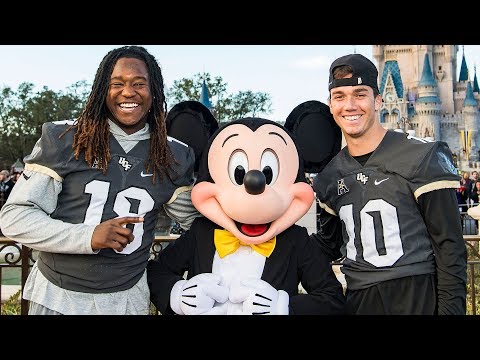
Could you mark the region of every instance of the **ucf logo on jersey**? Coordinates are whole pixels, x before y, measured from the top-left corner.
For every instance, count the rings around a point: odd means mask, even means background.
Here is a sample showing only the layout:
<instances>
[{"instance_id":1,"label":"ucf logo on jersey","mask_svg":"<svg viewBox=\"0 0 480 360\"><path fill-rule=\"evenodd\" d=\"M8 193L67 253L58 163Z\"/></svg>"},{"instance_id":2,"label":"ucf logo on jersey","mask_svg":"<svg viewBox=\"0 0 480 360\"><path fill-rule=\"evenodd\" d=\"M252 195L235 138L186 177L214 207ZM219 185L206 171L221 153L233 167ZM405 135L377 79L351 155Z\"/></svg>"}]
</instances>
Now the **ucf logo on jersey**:
<instances>
[{"instance_id":1,"label":"ucf logo on jersey","mask_svg":"<svg viewBox=\"0 0 480 360\"><path fill-rule=\"evenodd\" d=\"M125 157L120 157L119 162L119 164L123 167L125 171L128 171L132 166L129 162Z\"/></svg>"},{"instance_id":2,"label":"ucf logo on jersey","mask_svg":"<svg viewBox=\"0 0 480 360\"><path fill-rule=\"evenodd\" d=\"M359 173L358 175L357 173L356 179L361 182L365 185L369 178L369 177L363 174L364 173Z\"/></svg>"}]
</instances>

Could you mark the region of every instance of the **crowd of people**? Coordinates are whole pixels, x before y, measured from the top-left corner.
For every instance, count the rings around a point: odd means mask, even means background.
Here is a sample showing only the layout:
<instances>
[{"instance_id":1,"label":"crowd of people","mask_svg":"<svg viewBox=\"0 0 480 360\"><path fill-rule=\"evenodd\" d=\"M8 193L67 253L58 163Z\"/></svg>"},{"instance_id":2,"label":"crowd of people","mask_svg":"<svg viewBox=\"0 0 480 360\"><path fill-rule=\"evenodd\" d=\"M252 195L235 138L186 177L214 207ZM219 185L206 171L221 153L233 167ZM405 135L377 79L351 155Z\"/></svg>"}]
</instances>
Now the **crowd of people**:
<instances>
[{"instance_id":1,"label":"crowd of people","mask_svg":"<svg viewBox=\"0 0 480 360\"><path fill-rule=\"evenodd\" d=\"M458 188L456 190L457 200L459 207L460 211L464 213L467 212L468 208L479 204L479 191L476 184L480 181L478 171L474 170L471 173L467 171L463 171L460 179Z\"/></svg>"},{"instance_id":2,"label":"crowd of people","mask_svg":"<svg viewBox=\"0 0 480 360\"><path fill-rule=\"evenodd\" d=\"M462 171L458 187L456 190L457 201L463 229L466 234L478 234L478 222L475 220L470 223L474 226L468 226L470 218L467 215L468 209L477 206L480 202L479 198L480 192L480 180L478 171L474 170L470 173L469 171Z\"/></svg>"}]
</instances>

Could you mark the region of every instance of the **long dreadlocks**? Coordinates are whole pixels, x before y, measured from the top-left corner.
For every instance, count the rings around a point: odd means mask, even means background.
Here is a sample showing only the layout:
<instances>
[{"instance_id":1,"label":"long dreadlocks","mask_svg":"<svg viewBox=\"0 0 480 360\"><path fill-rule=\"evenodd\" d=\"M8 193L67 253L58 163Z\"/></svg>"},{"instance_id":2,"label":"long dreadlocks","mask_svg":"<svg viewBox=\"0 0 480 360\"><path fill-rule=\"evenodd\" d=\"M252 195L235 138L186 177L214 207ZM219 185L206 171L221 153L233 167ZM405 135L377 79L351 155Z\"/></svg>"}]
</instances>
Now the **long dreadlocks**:
<instances>
[{"instance_id":1,"label":"long dreadlocks","mask_svg":"<svg viewBox=\"0 0 480 360\"><path fill-rule=\"evenodd\" d=\"M99 169L106 173L108 163L111 158L109 143L110 133L108 121L109 112L106 103L106 98L109 90L110 78L116 63L120 58L133 58L141 60L146 64L150 79L150 89L152 96L152 107L147 116L147 122L150 128L150 155L146 162L146 171L155 173L152 180L155 184L156 174L162 180L164 172L169 178L172 165L176 162L167 143L167 137L165 119L167 105L164 92L164 84L161 70L155 58L145 48L138 46L126 46L109 51L103 59L97 70L90 95L81 114L71 127L67 131L73 128L77 128L72 145L75 157L78 161L81 152L84 151L85 160L91 167L97 161Z\"/></svg>"}]
</instances>

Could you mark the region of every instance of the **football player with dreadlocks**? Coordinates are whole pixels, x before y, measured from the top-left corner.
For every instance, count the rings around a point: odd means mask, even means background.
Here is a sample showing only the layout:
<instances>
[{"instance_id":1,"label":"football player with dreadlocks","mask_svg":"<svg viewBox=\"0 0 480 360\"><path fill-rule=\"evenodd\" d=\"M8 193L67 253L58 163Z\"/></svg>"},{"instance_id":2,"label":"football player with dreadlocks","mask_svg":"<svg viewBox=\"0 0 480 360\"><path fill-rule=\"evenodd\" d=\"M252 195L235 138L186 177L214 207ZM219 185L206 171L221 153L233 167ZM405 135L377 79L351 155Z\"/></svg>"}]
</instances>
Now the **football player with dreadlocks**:
<instances>
[{"instance_id":1,"label":"football player with dreadlocks","mask_svg":"<svg viewBox=\"0 0 480 360\"><path fill-rule=\"evenodd\" d=\"M29 314L149 314L150 304L145 270L149 257L158 213L163 207L169 215L187 229L198 213L191 203L190 192L194 179L195 154L192 148L166 135L166 104L162 72L155 58L145 48L137 46L124 46L109 51L99 65L87 102L80 116L73 121L46 122L42 128L42 134L30 155L25 158L25 170L0 215L0 225L6 236L40 252L24 287L23 297L30 301Z\"/></svg>"}]
</instances>

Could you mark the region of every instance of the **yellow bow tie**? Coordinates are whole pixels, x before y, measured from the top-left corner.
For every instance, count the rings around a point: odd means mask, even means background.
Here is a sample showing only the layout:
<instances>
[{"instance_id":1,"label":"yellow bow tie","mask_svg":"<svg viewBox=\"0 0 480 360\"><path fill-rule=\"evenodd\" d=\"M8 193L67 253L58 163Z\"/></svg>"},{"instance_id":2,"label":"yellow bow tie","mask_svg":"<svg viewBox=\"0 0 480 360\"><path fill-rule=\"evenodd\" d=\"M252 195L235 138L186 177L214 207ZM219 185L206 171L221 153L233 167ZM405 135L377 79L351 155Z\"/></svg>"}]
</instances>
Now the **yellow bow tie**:
<instances>
[{"instance_id":1,"label":"yellow bow tie","mask_svg":"<svg viewBox=\"0 0 480 360\"><path fill-rule=\"evenodd\" d=\"M276 241L276 237L266 242L258 244L245 244L236 238L233 234L226 230L215 229L214 236L214 240L215 246L221 259L222 258L229 254L234 252L238 249L240 245L244 245L249 246L258 253L268 258L272 253L275 247Z\"/></svg>"}]
</instances>

